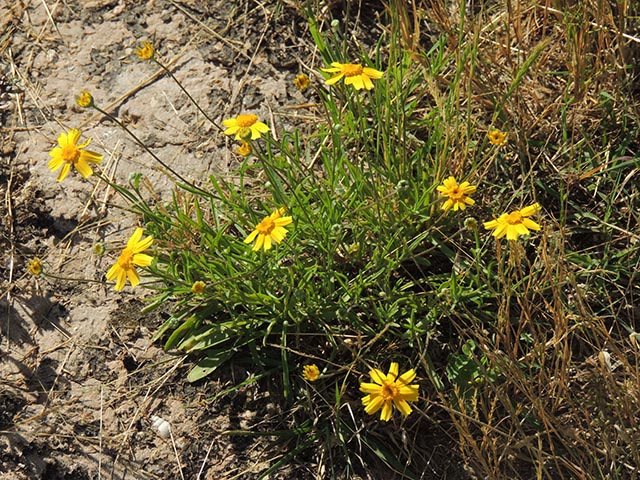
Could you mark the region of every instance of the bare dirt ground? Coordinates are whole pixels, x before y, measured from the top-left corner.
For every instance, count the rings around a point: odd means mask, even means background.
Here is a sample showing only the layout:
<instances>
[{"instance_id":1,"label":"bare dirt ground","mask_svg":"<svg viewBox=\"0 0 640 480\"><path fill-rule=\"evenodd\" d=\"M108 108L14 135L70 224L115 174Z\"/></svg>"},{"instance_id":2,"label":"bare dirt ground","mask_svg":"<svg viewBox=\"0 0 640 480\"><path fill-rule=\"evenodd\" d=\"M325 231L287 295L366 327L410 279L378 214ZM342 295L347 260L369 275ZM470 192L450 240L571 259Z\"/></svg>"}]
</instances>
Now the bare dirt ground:
<instances>
[{"instance_id":1,"label":"bare dirt ground","mask_svg":"<svg viewBox=\"0 0 640 480\"><path fill-rule=\"evenodd\" d=\"M53 2L51 1L0 2L0 115L2 123L0 158L1 219L0 256L0 479L79 479L254 478L278 456L262 439L224 435L231 429L277 430L278 418L266 393L254 385L218 402L207 401L216 393L247 378L248 372L239 367L193 386L186 381L187 361L166 353L150 337L163 320L162 314L140 315L142 288L116 293L103 277L137 221L123 209L121 200L94 176L86 181L74 171L60 184L46 166L59 133L76 127L93 140L91 149L104 154L103 172L123 184L133 172L143 172L146 188L161 200L170 198L170 181L118 126L74 105L75 94L85 88L92 92L98 104L119 118L162 158L188 178L201 183L209 174L224 175L236 161L235 146L207 122L173 81L152 64L140 62L130 54L140 38L152 39L159 46L159 56L197 101L219 121L243 111L256 113L273 125L308 114L297 106L314 101L296 90L291 80L313 61L305 21L293 8L274 1L152 1L104 0ZM268 478L313 478L313 467L294 466ZM33 277L26 272L27 261L35 256L42 258L48 276ZM153 426L155 415L171 424L171 434L167 439ZM104 243L108 252L101 256L93 252L96 243Z\"/></svg>"}]
</instances>

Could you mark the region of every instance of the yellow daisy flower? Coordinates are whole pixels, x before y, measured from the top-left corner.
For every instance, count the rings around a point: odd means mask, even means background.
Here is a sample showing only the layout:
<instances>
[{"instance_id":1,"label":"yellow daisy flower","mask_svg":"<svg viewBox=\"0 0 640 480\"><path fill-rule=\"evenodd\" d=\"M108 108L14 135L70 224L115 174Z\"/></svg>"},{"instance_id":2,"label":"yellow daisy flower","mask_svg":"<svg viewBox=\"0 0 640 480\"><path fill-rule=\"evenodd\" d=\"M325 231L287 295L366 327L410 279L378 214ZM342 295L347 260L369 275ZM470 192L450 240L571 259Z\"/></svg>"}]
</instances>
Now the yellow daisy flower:
<instances>
[{"instance_id":1,"label":"yellow daisy flower","mask_svg":"<svg viewBox=\"0 0 640 480\"><path fill-rule=\"evenodd\" d=\"M135 49L133 53L141 60L149 60L154 57L155 51L153 44L149 40L144 40L140 42L139 46Z\"/></svg>"},{"instance_id":2,"label":"yellow daisy flower","mask_svg":"<svg viewBox=\"0 0 640 480\"><path fill-rule=\"evenodd\" d=\"M306 380L310 382L314 382L315 381L319 378L320 374L319 368L314 364L310 364L312 365L305 365L303 368L303 378Z\"/></svg>"},{"instance_id":3,"label":"yellow daisy flower","mask_svg":"<svg viewBox=\"0 0 640 480\"><path fill-rule=\"evenodd\" d=\"M269 127L262 122L258 121L258 116L253 114L240 114L235 118L223 120L222 124L227 128L223 133L227 135L231 135L236 134L235 139L238 140L242 140L250 137L253 140L259 139L263 133L267 133L269 131Z\"/></svg>"},{"instance_id":4,"label":"yellow daisy flower","mask_svg":"<svg viewBox=\"0 0 640 480\"><path fill-rule=\"evenodd\" d=\"M38 257L35 257L29 261L27 265L27 269L30 274L36 276L40 275L42 272L43 263L42 262Z\"/></svg>"},{"instance_id":5,"label":"yellow daisy flower","mask_svg":"<svg viewBox=\"0 0 640 480\"><path fill-rule=\"evenodd\" d=\"M508 135L506 133L496 129L491 131L487 135L490 143L496 146L501 146L506 144Z\"/></svg>"},{"instance_id":6,"label":"yellow daisy flower","mask_svg":"<svg viewBox=\"0 0 640 480\"><path fill-rule=\"evenodd\" d=\"M457 182L453 176L450 176L444 180L442 185L438 186L437 189L442 195L448 197L441 208L446 211L452 208L455 211L465 209L467 205L474 205L474 200L467 196L475 192L477 187L471 185L466 181L459 184Z\"/></svg>"},{"instance_id":7,"label":"yellow daisy flower","mask_svg":"<svg viewBox=\"0 0 640 480\"><path fill-rule=\"evenodd\" d=\"M146 267L152 264L153 257L140 253L150 247L153 241L153 236L148 236L142 240L143 228L137 228L128 241L126 246L121 253L116 263L110 269L106 275L107 280L112 280L117 278L114 290L121 291L124 287L128 277L132 287L138 286L140 280L136 270L136 266Z\"/></svg>"},{"instance_id":8,"label":"yellow daisy flower","mask_svg":"<svg viewBox=\"0 0 640 480\"><path fill-rule=\"evenodd\" d=\"M204 293L205 289L205 283L202 281L198 281L194 282L191 288L191 291L196 295L201 295Z\"/></svg>"},{"instance_id":9,"label":"yellow daisy flower","mask_svg":"<svg viewBox=\"0 0 640 480\"><path fill-rule=\"evenodd\" d=\"M78 95L76 98L76 104L81 107L83 108L87 108L93 106L94 102L94 100L91 94L91 93L86 90L82 90Z\"/></svg>"},{"instance_id":10,"label":"yellow daisy flower","mask_svg":"<svg viewBox=\"0 0 640 480\"><path fill-rule=\"evenodd\" d=\"M411 369L399 376L398 363L392 362L387 375L377 369L372 369L369 374L374 383L361 383L360 387L360 391L368 394L362 400L366 413L371 415L382 409L380 417L382 421L386 421L390 420L392 413L392 404L406 417L413 411L407 402L414 402L418 400L419 390L419 385L409 385L416 377L415 371Z\"/></svg>"},{"instance_id":11,"label":"yellow daisy flower","mask_svg":"<svg viewBox=\"0 0 640 480\"><path fill-rule=\"evenodd\" d=\"M506 236L508 240L517 240L520 235L528 235L530 230L535 230L537 231L541 229L540 225L527 217L537 214L541 208L537 202L520 210L517 210L510 213L504 213L496 219L484 223L485 229L494 229L492 235L498 239Z\"/></svg>"},{"instance_id":12,"label":"yellow daisy flower","mask_svg":"<svg viewBox=\"0 0 640 480\"><path fill-rule=\"evenodd\" d=\"M296 76L294 80L294 85L301 91L303 91L308 88L310 84L310 80L308 76L306 74L302 73Z\"/></svg>"},{"instance_id":13,"label":"yellow daisy flower","mask_svg":"<svg viewBox=\"0 0 640 480\"><path fill-rule=\"evenodd\" d=\"M264 252L272 248L272 243L279 243L285 238L287 231L284 227L292 223L292 216L282 217L282 215L286 210L285 206L273 212L270 216L264 218L244 241L244 243L251 243L257 238L252 250L257 251L264 247Z\"/></svg>"},{"instance_id":14,"label":"yellow daisy flower","mask_svg":"<svg viewBox=\"0 0 640 480\"><path fill-rule=\"evenodd\" d=\"M67 175L72 164L77 170L85 179L94 173L88 163L101 163L103 155L87 150L83 150L91 141L90 137L86 142L78 145L78 141L81 135L81 131L76 129L71 129L67 134L61 133L58 138L58 147L53 148L50 152L51 159L48 164L49 169L53 172L62 167L57 179L58 182L62 181Z\"/></svg>"},{"instance_id":15,"label":"yellow daisy flower","mask_svg":"<svg viewBox=\"0 0 640 480\"><path fill-rule=\"evenodd\" d=\"M373 87L372 79L378 80L383 77L383 72L377 70L369 67L364 67L359 64L350 64L352 63L343 64L336 62L331 63L331 68L321 68L322 71L329 73L334 73L338 74L325 81L326 85L332 85L336 83L344 77L346 85L353 85L356 90L366 89L370 91Z\"/></svg>"}]
</instances>

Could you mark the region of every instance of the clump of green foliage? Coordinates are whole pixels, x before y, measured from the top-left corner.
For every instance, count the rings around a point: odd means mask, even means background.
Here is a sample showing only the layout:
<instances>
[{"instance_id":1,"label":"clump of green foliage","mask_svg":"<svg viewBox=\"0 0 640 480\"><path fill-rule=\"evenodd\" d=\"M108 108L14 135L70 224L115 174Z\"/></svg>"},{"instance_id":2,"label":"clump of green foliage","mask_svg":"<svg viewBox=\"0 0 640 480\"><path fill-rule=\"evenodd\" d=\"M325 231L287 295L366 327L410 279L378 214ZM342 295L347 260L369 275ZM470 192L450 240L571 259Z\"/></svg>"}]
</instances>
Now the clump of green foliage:
<instances>
[{"instance_id":1,"label":"clump of green foliage","mask_svg":"<svg viewBox=\"0 0 640 480\"><path fill-rule=\"evenodd\" d=\"M331 21L310 5L298 6L309 19L309 34L322 58L318 68L351 62L385 72L369 91L341 83L325 86L326 74L309 72L319 102L318 121L310 130L279 128L280 137L242 138L245 154L233 176L192 183L179 176L171 201L154 203L146 197L138 174L125 186L115 185L153 238L155 262L147 269L153 281L144 285L155 292L145 311L170 303L171 315L154 336L168 350L189 353L194 363L187 380L198 381L235 361L254 372L248 382L269 381L290 427L272 434L282 440L297 439L264 476L297 458L310 458L328 478L347 478L366 470L375 479L374 460L385 470L384 478L423 478L436 444L463 463L485 478L633 478L629 465L640 465L637 449L639 400L636 318L638 248L637 104L623 92L631 77L615 66L625 62L624 40L612 33L635 14L629 5L603 14L604 2L583 2L556 10L524 0L516 8L490 4L476 13L440 1L419 3L391 2L384 12L379 41L370 47L351 41L352 16ZM385 370L392 361L417 371L420 397L411 415L386 424L364 413L358 388L373 368ZM482 224L536 202L541 205L539 232L509 240L492 237ZM283 207L293 221L271 249L255 251L244 241L263 219ZM465 210L442 209L445 197L436 189L449 175L478 187ZM454 467L443 462L427 474L439 479ZM302 377L304 366L317 365L320 375ZM493 142L489 132L506 132L504 141ZM428 21L430 36L420 31Z\"/></svg>"}]
</instances>

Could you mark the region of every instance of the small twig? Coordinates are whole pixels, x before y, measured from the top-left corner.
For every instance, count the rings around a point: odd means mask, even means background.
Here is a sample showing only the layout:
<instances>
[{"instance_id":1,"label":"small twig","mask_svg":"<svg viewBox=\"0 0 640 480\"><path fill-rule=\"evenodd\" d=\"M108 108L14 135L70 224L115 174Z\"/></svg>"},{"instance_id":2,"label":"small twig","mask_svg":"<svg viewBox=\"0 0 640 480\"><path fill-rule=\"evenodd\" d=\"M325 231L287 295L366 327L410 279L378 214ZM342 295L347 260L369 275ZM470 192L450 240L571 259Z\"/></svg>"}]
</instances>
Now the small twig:
<instances>
[{"instance_id":1,"label":"small twig","mask_svg":"<svg viewBox=\"0 0 640 480\"><path fill-rule=\"evenodd\" d=\"M52 13L47 4L45 0L42 0L41 3L42 3L44 7L48 17L53 27L59 35L62 42L66 44L65 40L62 34L58 28L56 23L54 19L53 18ZM38 41L42 36L42 35L45 30L44 25L42 30L38 36ZM55 9L57 5L53 7L55 11Z\"/></svg>"},{"instance_id":2,"label":"small twig","mask_svg":"<svg viewBox=\"0 0 640 480\"><path fill-rule=\"evenodd\" d=\"M14 175L14 165L10 159L11 164L10 173L7 183L7 189L5 193L5 203L7 210L9 235L9 276L8 281L9 285L6 291L7 307L6 321L7 323L6 328L7 350L9 350L10 340L10 315L12 303L11 287L12 287L14 267L15 251L14 232L15 234L14 220L12 206L12 196L11 192Z\"/></svg>"},{"instance_id":3,"label":"small twig","mask_svg":"<svg viewBox=\"0 0 640 480\"><path fill-rule=\"evenodd\" d=\"M210 444L208 448L204 458L200 469L196 478L196 480L200 480L200 479L205 467L211 451L215 441L215 439L213 439Z\"/></svg>"},{"instance_id":4,"label":"small twig","mask_svg":"<svg viewBox=\"0 0 640 480\"><path fill-rule=\"evenodd\" d=\"M172 429L170 427L169 431L172 445L179 471L181 479L184 480L184 476L180 460L180 457L177 451L177 449Z\"/></svg>"},{"instance_id":5,"label":"small twig","mask_svg":"<svg viewBox=\"0 0 640 480\"><path fill-rule=\"evenodd\" d=\"M98 467L98 480L102 479L101 478L101 474L102 452L103 426L103 386L101 383L100 388L100 406L99 429L99 444Z\"/></svg>"}]
</instances>

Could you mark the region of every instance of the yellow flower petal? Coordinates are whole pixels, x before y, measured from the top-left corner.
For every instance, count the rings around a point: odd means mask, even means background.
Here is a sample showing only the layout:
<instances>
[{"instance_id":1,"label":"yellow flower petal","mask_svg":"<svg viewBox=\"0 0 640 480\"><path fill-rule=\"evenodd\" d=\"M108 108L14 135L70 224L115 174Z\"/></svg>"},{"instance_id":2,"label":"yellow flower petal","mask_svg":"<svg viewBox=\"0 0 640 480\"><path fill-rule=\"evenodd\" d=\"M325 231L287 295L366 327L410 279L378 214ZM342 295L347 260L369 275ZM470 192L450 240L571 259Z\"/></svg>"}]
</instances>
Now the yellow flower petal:
<instances>
[{"instance_id":1,"label":"yellow flower petal","mask_svg":"<svg viewBox=\"0 0 640 480\"><path fill-rule=\"evenodd\" d=\"M244 241L244 243L251 243L256 237L259 233L258 230L253 230L249 235Z\"/></svg>"},{"instance_id":2,"label":"yellow flower petal","mask_svg":"<svg viewBox=\"0 0 640 480\"><path fill-rule=\"evenodd\" d=\"M263 247L265 251L269 250L272 246L272 235L264 235L264 238Z\"/></svg>"},{"instance_id":3,"label":"yellow flower petal","mask_svg":"<svg viewBox=\"0 0 640 480\"><path fill-rule=\"evenodd\" d=\"M347 85L352 84L356 90L360 90L364 88L364 85L363 80L361 76L356 76L352 77L346 77L345 80L345 84Z\"/></svg>"},{"instance_id":4,"label":"yellow flower petal","mask_svg":"<svg viewBox=\"0 0 640 480\"><path fill-rule=\"evenodd\" d=\"M506 235L508 230L508 225L506 224L500 224L496 229L493 234L498 239Z\"/></svg>"},{"instance_id":5,"label":"yellow flower petal","mask_svg":"<svg viewBox=\"0 0 640 480\"><path fill-rule=\"evenodd\" d=\"M368 383L364 382L360 384L359 390L364 393L378 393L380 390L381 385L374 383Z\"/></svg>"},{"instance_id":6,"label":"yellow flower petal","mask_svg":"<svg viewBox=\"0 0 640 480\"><path fill-rule=\"evenodd\" d=\"M378 369L372 369L370 372L370 376L373 381L374 382L380 385L382 385L386 379L386 375L381 371Z\"/></svg>"},{"instance_id":7,"label":"yellow flower petal","mask_svg":"<svg viewBox=\"0 0 640 480\"><path fill-rule=\"evenodd\" d=\"M393 403L403 416L407 417L412 411L411 407L409 405L405 400L401 399L394 399Z\"/></svg>"},{"instance_id":8,"label":"yellow flower petal","mask_svg":"<svg viewBox=\"0 0 640 480\"><path fill-rule=\"evenodd\" d=\"M135 269L131 268L126 270L126 274L132 287L136 287L140 282L139 277Z\"/></svg>"},{"instance_id":9,"label":"yellow flower petal","mask_svg":"<svg viewBox=\"0 0 640 480\"><path fill-rule=\"evenodd\" d=\"M507 240L517 240L519 234L518 234L517 230L512 227L507 227L506 232L506 233Z\"/></svg>"},{"instance_id":10,"label":"yellow flower petal","mask_svg":"<svg viewBox=\"0 0 640 480\"><path fill-rule=\"evenodd\" d=\"M138 266L145 267L152 265L153 257L145 254L140 253L136 253L133 257L133 263Z\"/></svg>"},{"instance_id":11,"label":"yellow flower petal","mask_svg":"<svg viewBox=\"0 0 640 480\"><path fill-rule=\"evenodd\" d=\"M127 247L133 249L140 240L142 237L143 233L143 229L139 227L137 227L132 235L127 242Z\"/></svg>"},{"instance_id":12,"label":"yellow flower petal","mask_svg":"<svg viewBox=\"0 0 640 480\"><path fill-rule=\"evenodd\" d=\"M287 233L285 229L280 227L276 227L271 233L271 237L275 243L279 243L280 242L286 237L286 233Z\"/></svg>"},{"instance_id":13,"label":"yellow flower petal","mask_svg":"<svg viewBox=\"0 0 640 480\"><path fill-rule=\"evenodd\" d=\"M407 385L399 388L399 397L405 400L410 401L417 401L419 396L419 385Z\"/></svg>"},{"instance_id":14,"label":"yellow flower petal","mask_svg":"<svg viewBox=\"0 0 640 480\"><path fill-rule=\"evenodd\" d=\"M254 251L258 251L263 245L265 239L265 235L261 234L258 234L256 242L252 250Z\"/></svg>"},{"instance_id":15,"label":"yellow flower petal","mask_svg":"<svg viewBox=\"0 0 640 480\"><path fill-rule=\"evenodd\" d=\"M76 170L85 178L87 178L93 174L93 171L89 165L81 158L75 163Z\"/></svg>"},{"instance_id":16,"label":"yellow flower petal","mask_svg":"<svg viewBox=\"0 0 640 480\"><path fill-rule=\"evenodd\" d=\"M398 381L399 381L407 385L412 382L415 378L416 376L416 372L412 369L409 370L398 377Z\"/></svg>"},{"instance_id":17,"label":"yellow flower petal","mask_svg":"<svg viewBox=\"0 0 640 480\"><path fill-rule=\"evenodd\" d=\"M114 287L116 291L120 291L124 288L126 281L126 272L123 268L118 271L118 276L115 287Z\"/></svg>"},{"instance_id":18,"label":"yellow flower petal","mask_svg":"<svg viewBox=\"0 0 640 480\"><path fill-rule=\"evenodd\" d=\"M69 143L68 141L68 137L66 133L60 133L57 140L58 142L59 147L64 148Z\"/></svg>"},{"instance_id":19,"label":"yellow flower petal","mask_svg":"<svg viewBox=\"0 0 640 480\"><path fill-rule=\"evenodd\" d=\"M140 240L137 241L133 247L133 251L134 253L138 253L143 251L147 249L152 245L153 241L153 237L152 236L148 236L144 239Z\"/></svg>"},{"instance_id":20,"label":"yellow flower petal","mask_svg":"<svg viewBox=\"0 0 640 480\"><path fill-rule=\"evenodd\" d=\"M536 214L540 211L541 207L538 203L535 203L531 205L526 207L525 207L521 210L520 211L521 215L526 217L531 216Z\"/></svg>"},{"instance_id":21,"label":"yellow flower petal","mask_svg":"<svg viewBox=\"0 0 640 480\"><path fill-rule=\"evenodd\" d=\"M264 123L259 121L255 123L255 128L261 133L265 133L269 132L270 128Z\"/></svg>"},{"instance_id":22,"label":"yellow flower petal","mask_svg":"<svg viewBox=\"0 0 640 480\"><path fill-rule=\"evenodd\" d=\"M76 129L72 129L68 131L67 143L70 144L77 145L78 141L80 138L81 134L80 130Z\"/></svg>"},{"instance_id":23,"label":"yellow flower petal","mask_svg":"<svg viewBox=\"0 0 640 480\"><path fill-rule=\"evenodd\" d=\"M64 180L64 179L68 174L70 170L71 164L67 162L65 162L57 178L57 181L60 182Z\"/></svg>"},{"instance_id":24,"label":"yellow flower petal","mask_svg":"<svg viewBox=\"0 0 640 480\"><path fill-rule=\"evenodd\" d=\"M364 67L363 70L363 74L371 78L372 79L381 79L383 76L383 72L377 70L369 67Z\"/></svg>"},{"instance_id":25,"label":"yellow flower petal","mask_svg":"<svg viewBox=\"0 0 640 480\"><path fill-rule=\"evenodd\" d=\"M498 224L497 220L491 220L493 221L488 221L483 224L485 229L493 229L497 227L498 225Z\"/></svg>"},{"instance_id":26,"label":"yellow flower petal","mask_svg":"<svg viewBox=\"0 0 640 480\"><path fill-rule=\"evenodd\" d=\"M343 74L339 74L339 75L333 77L325 81L325 84L330 86L336 84L339 80L343 78L344 75Z\"/></svg>"},{"instance_id":27,"label":"yellow flower petal","mask_svg":"<svg viewBox=\"0 0 640 480\"><path fill-rule=\"evenodd\" d=\"M91 151L83 150L80 154L80 160L82 160L91 163L101 163L102 159L103 159L103 155L99 154L96 153Z\"/></svg>"},{"instance_id":28,"label":"yellow flower petal","mask_svg":"<svg viewBox=\"0 0 640 480\"><path fill-rule=\"evenodd\" d=\"M390 401L385 401L382 407L381 415L380 417L382 421L389 421L391 417L392 411L392 406Z\"/></svg>"},{"instance_id":29,"label":"yellow flower petal","mask_svg":"<svg viewBox=\"0 0 640 480\"><path fill-rule=\"evenodd\" d=\"M106 279L109 280L113 280L119 272L121 269L117 262L109 269L106 275Z\"/></svg>"},{"instance_id":30,"label":"yellow flower petal","mask_svg":"<svg viewBox=\"0 0 640 480\"><path fill-rule=\"evenodd\" d=\"M368 414L375 414L383 405L385 403L384 400L381 396L377 396L373 397L369 397L369 399L368 403L365 408L365 412Z\"/></svg>"},{"instance_id":31,"label":"yellow flower petal","mask_svg":"<svg viewBox=\"0 0 640 480\"><path fill-rule=\"evenodd\" d=\"M53 172L58 169L63 165L64 161L60 156L59 156L52 158L48 163L48 168Z\"/></svg>"}]
</instances>

